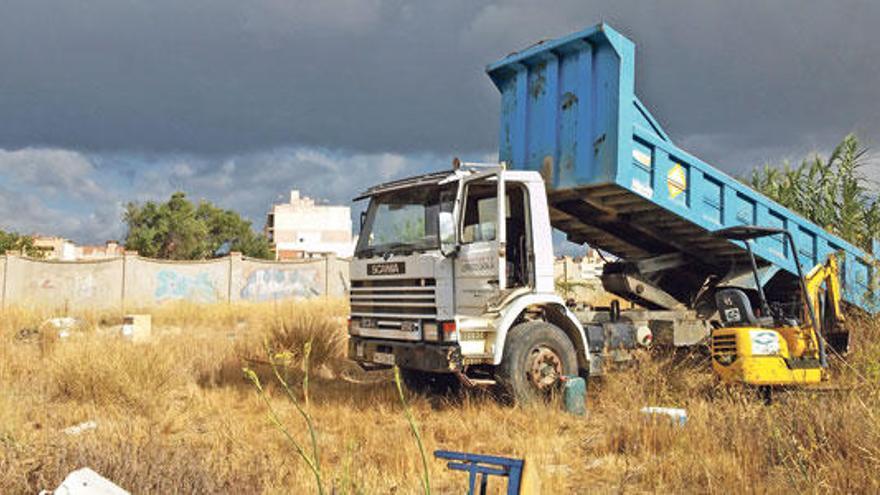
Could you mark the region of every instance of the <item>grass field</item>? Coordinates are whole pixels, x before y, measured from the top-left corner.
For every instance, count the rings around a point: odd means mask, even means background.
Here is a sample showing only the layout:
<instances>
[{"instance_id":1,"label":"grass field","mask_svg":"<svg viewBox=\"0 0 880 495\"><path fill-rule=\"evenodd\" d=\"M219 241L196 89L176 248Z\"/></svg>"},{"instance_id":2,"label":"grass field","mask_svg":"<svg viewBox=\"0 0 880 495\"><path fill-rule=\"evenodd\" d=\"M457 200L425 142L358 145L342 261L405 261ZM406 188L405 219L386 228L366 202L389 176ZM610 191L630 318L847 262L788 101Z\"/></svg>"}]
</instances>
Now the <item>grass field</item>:
<instances>
[{"instance_id":1,"label":"grass field","mask_svg":"<svg viewBox=\"0 0 880 495\"><path fill-rule=\"evenodd\" d=\"M49 315L9 309L0 316L0 493L33 493L56 486L69 471L86 465L134 493L315 493L315 478L284 437L268 420L266 405L240 371L244 365L257 371L265 385L273 382L260 342L291 351L287 375L302 403L302 348L311 339L308 412L314 420L326 493L420 493L421 459L390 374L367 375L344 360L346 302L315 301L261 306L172 306L153 311L153 340L139 345L121 340L109 331L120 323L118 315L82 314L81 326L64 340L39 325ZM429 454L438 448L527 458L536 467L544 493L695 492L815 492L877 493L880 487L880 328L872 322L854 322L852 350L845 364L835 358L832 382L838 391L780 394L772 406L764 406L751 395L717 385L702 355L643 358L632 368L590 383L587 417L573 417L552 408L509 408L475 392L458 399L408 398ZM297 441L308 446L308 430L280 387L267 386L270 402ZM447 471L441 462L428 459L433 493L464 493L466 476ZM645 419L638 410L645 405L684 407L690 417L685 427ZM64 429L91 419L98 427L74 436Z\"/></svg>"}]
</instances>

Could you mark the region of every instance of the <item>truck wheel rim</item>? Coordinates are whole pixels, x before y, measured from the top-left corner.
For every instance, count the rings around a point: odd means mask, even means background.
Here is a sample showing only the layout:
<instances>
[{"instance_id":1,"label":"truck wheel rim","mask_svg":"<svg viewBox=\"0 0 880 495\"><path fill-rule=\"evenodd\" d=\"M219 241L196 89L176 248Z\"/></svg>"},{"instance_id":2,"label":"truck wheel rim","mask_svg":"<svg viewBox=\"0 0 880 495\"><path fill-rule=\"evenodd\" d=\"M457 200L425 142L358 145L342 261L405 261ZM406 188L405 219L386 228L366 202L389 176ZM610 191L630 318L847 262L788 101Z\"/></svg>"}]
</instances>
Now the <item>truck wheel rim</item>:
<instances>
[{"instance_id":1,"label":"truck wheel rim","mask_svg":"<svg viewBox=\"0 0 880 495\"><path fill-rule=\"evenodd\" d=\"M557 383L562 374L562 360L556 352L548 347L544 346L538 346L531 351L527 362L527 376L531 384L540 391L547 391Z\"/></svg>"}]
</instances>

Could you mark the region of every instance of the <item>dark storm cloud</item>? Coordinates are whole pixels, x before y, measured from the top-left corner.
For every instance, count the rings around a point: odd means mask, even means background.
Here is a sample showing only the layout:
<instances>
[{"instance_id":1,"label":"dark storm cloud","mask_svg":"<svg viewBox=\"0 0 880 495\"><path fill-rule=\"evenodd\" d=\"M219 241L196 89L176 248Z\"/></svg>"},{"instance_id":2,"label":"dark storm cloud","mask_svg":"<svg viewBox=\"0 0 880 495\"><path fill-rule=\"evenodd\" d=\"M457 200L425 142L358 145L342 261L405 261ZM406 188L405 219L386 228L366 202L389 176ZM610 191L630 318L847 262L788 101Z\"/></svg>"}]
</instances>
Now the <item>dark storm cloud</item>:
<instances>
[{"instance_id":1,"label":"dark storm cloud","mask_svg":"<svg viewBox=\"0 0 880 495\"><path fill-rule=\"evenodd\" d=\"M727 167L739 168L736 155L756 159L754 150L766 150L767 158L806 146L826 147L850 129L875 139L880 120L875 101L880 100L880 29L880 2L765 2L646 1L476 2L461 0L413 3L394 0L165 0L133 1L6 0L0 8L0 148L40 145L95 151L139 150L152 152L231 153L290 145L320 146L371 152L432 151L445 154L492 150L496 141L497 95L483 71L483 65L543 37L556 36L605 19L638 42L638 90L672 135L687 147L701 147Z\"/></svg>"},{"instance_id":2,"label":"dark storm cloud","mask_svg":"<svg viewBox=\"0 0 880 495\"><path fill-rule=\"evenodd\" d=\"M560 36L604 20L637 42L637 92L679 145L728 172L739 174L765 162L795 161L812 151L828 152L847 132L856 131L871 145L880 138L880 2L723 1L471 1L413 2L386 0L6 0L0 2L0 228L64 235L92 243L124 235L120 211L125 202L164 198L176 189L243 212L260 228L268 205L294 187L323 200L344 204L366 184L447 166L452 156L491 161L497 140L498 98L483 66L540 39ZM880 169L876 159L867 170L875 176Z\"/></svg>"},{"instance_id":3,"label":"dark storm cloud","mask_svg":"<svg viewBox=\"0 0 880 495\"><path fill-rule=\"evenodd\" d=\"M492 130L483 123L475 134L471 109L488 116L492 98L480 98L480 84L461 83L463 72L479 74L482 61L471 59L456 39L460 21L476 10L467 2L411 7L399 2L359 0L287 1L280 0L148 1L45 2L26 0L0 6L0 62L5 68L0 75L1 146L12 147L36 144L97 150L119 149L224 153L296 143L366 150L436 149L442 142L459 141L462 148L483 147Z\"/></svg>"}]
</instances>

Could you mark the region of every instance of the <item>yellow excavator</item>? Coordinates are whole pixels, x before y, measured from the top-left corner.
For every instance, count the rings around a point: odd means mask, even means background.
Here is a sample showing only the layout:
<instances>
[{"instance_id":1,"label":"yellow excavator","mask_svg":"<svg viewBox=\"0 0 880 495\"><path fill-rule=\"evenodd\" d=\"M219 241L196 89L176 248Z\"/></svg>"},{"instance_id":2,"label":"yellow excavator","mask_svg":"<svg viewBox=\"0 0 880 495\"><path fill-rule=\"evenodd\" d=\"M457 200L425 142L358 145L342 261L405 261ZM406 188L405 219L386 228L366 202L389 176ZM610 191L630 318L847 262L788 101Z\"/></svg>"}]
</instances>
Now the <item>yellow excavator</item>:
<instances>
[{"instance_id":1,"label":"yellow excavator","mask_svg":"<svg viewBox=\"0 0 880 495\"><path fill-rule=\"evenodd\" d=\"M827 366L826 339L828 334L841 335L844 316L841 310L841 292L837 262L833 254L825 264L817 265L805 276L797 255L798 251L791 233L784 229L750 226L738 226L716 231L717 236L744 243L749 257L756 291L758 308L754 308L751 300L743 289L731 287L720 288L716 291L715 300L721 321L720 327L713 330L711 337L712 367L723 382L757 386L768 402L773 387L813 385L823 380ZM789 310L782 309L780 301L774 301L775 309L768 302L750 242L769 236L783 236L794 258L798 277L797 291L788 293Z\"/></svg>"}]
</instances>

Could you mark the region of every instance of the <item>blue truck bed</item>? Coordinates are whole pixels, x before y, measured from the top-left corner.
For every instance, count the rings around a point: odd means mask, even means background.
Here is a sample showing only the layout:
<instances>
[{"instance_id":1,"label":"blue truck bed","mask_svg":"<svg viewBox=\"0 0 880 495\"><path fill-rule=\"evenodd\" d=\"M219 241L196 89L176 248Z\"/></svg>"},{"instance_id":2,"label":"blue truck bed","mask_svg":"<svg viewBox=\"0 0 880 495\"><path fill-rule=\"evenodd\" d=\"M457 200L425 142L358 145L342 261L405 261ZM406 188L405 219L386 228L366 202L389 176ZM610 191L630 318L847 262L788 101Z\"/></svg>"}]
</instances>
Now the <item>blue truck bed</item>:
<instances>
[{"instance_id":1,"label":"blue truck bed","mask_svg":"<svg viewBox=\"0 0 880 495\"><path fill-rule=\"evenodd\" d=\"M839 253L845 301L872 313L877 309L872 289L876 269L872 258L861 250L775 202L676 146L634 93L634 43L604 23L583 31L532 46L488 66L486 70L501 94L500 144L499 159L513 169L540 171L547 184L552 223L574 242L586 243L627 260L638 260L671 253L681 253L721 274L730 268L731 260L744 259L745 251L741 245L712 236L713 231L734 225L751 224L786 228L794 235L799 253L791 253L781 238L767 238L754 243L755 255L783 273L795 274L794 256L798 255L806 270L825 261L830 253Z\"/></svg>"}]
</instances>

